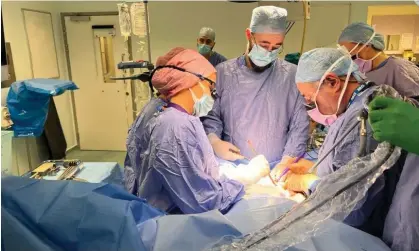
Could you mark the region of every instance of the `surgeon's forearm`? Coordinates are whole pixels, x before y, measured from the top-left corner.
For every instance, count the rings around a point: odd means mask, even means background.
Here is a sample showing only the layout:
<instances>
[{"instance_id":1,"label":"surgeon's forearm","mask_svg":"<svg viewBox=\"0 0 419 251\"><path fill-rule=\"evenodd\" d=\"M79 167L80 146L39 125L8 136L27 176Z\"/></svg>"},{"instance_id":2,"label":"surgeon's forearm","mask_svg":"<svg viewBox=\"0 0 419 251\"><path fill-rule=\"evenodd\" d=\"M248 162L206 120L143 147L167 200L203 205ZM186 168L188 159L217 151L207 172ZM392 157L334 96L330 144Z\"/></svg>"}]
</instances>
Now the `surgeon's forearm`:
<instances>
[{"instance_id":1,"label":"surgeon's forearm","mask_svg":"<svg viewBox=\"0 0 419 251\"><path fill-rule=\"evenodd\" d=\"M287 137L287 142L282 156L287 156L296 157L300 155L306 151L307 143L309 136L309 122L307 114L305 113L294 123L290 127Z\"/></svg>"},{"instance_id":2,"label":"surgeon's forearm","mask_svg":"<svg viewBox=\"0 0 419 251\"><path fill-rule=\"evenodd\" d=\"M217 101L216 101L214 105L212 110L208 113L208 115L202 118L202 123L204 127L204 129L207 135L212 134L210 133L217 135L218 138L221 138L223 127L223 123L220 117L219 105Z\"/></svg>"},{"instance_id":3,"label":"surgeon's forearm","mask_svg":"<svg viewBox=\"0 0 419 251\"><path fill-rule=\"evenodd\" d=\"M211 145L212 145L219 140L220 140L220 138L217 134L213 133L209 133L207 136Z\"/></svg>"}]
</instances>

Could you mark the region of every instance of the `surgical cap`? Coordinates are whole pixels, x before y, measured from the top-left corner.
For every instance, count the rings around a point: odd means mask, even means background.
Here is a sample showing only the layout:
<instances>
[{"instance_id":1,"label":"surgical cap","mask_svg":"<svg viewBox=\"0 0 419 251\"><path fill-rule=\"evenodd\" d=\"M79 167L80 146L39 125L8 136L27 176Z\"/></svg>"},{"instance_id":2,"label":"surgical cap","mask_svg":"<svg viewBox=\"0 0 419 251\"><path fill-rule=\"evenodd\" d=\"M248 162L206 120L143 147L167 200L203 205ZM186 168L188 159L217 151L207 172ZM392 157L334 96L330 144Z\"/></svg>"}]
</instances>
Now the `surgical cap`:
<instances>
[{"instance_id":1,"label":"surgical cap","mask_svg":"<svg viewBox=\"0 0 419 251\"><path fill-rule=\"evenodd\" d=\"M205 37L213 41L215 41L215 31L211 28L207 27L203 27L203 29L202 27L199 33L199 37Z\"/></svg>"},{"instance_id":2,"label":"surgical cap","mask_svg":"<svg viewBox=\"0 0 419 251\"><path fill-rule=\"evenodd\" d=\"M362 44L366 44L374 33L374 28L365 23L361 22L357 22L349 25L343 30L340 36L338 41L339 43L344 42L350 42ZM372 39L369 43L377 50L383 51L385 47L383 35L376 33Z\"/></svg>"},{"instance_id":3,"label":"surgical cap","mask_svg":"<svg viewBox=\"0 0 419 251\"><path fill-rule=\"evenodd\" d=\"M250 27L249 27L252 33L281 33L281 34L286 32L286 26L287 10L285 9L273 6L261 6L253 9Z\"/></svg>"},{"instance_id":4,"label":"surgical cap","mask_svg":"<svg viewBox=\"0 0 419 251\"><path fill-rule=\"evenodd\" d=\"M190 49L186 49L177 47L168 52L167 54L157 59L157 66L167 65L171 65L179 67L191 72L199 74L203 76L208 76L217 71L215 69L208 60L195 51ZM175 69L167 68L162 68L155 72L152 79L152 84L160 93L168 98L172 97L182 90L190 88L199 82L199 78L193 74Z\"/></svg>"},{"instance_id":5,"label":"surgical cap","mask_svg":"<svg viewBox=\"0 0 419 251\"><path fill-rule=\"evenodd\" d=\"M159 66L167 65L170 60L175 56L186 49L182 47L175 47L166 54L163 56L158 57L156 63L157 68Z\"/></svg>"},{"instance_id":6,"label":"surgical cap","mask_svg":"<svg viewBox=\"0 0 419 251\"><path fill-rule=\"evenodd\" d=\"M341 57L346 55L346 57L333 67L330 72L334 73L338 76L342 76L346 75L348 71L351 64L352 60L348 52L342 49L330 48L317 48L302 54L297 67L296 78L295 82L300 83L315 82L320 80L325 73L329 68L333 64ZM353 62L351 72L352 74L358 81L362 81L365 77L359 71L357 65Z\"/></svg>"}]
</instances>

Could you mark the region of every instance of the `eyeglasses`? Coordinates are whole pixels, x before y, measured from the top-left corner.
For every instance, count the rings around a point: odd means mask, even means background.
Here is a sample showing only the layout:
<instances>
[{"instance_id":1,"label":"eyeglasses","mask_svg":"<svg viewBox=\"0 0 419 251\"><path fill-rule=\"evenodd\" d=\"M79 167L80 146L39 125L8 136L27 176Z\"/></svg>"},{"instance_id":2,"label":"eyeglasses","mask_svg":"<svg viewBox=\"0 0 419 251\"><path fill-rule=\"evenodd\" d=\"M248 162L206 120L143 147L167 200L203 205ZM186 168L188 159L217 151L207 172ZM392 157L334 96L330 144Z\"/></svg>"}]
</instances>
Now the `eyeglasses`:
<instances>
[{"instance_id":1,"label":"eyeglasses","mask_svg":"<svg viewBox=\"0 0 419 251\"><path fill-rule=\"evenodd\" d=\"M197 73L191 72L183 68L172 65L162 65L164 66L159 66L157 67L151 72L150 77L150 81L151 81L154 74L157 70L164 68L169 68L177 70L191 74L195 75L197 77L202 81L206 81L210 83L210 88L211 96L215 99L218 97L216 89L216 83L210 79L202 75Z\"/></svg>"}]
</instances>

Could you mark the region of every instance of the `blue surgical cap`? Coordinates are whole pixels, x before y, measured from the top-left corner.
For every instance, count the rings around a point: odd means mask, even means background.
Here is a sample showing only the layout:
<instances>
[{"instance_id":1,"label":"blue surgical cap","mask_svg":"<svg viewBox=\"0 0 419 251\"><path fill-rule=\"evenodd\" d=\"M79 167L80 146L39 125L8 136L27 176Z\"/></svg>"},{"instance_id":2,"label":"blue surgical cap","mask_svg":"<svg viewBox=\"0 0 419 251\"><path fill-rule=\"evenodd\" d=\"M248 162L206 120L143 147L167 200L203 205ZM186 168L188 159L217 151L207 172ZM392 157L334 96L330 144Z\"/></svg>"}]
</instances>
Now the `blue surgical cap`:
<instances>
[{"instance_id":1,"label":"blue surgical cap","mask_svg":"<svg viewBox=\"0 0 419 251\"><path fill-rule=\"evenodd\" d=\"M213 41L215 41L215 31L211 28L207 27L203 27L203 29L202 27L199 33L199 37L205 37Z\"/></svg>"},{"instance_id":2,"label":"blue surgical cap","mask_svg":"<svg viewBox=\"0 0 419 251\"><path fill-rule=\"evenodd\" d=\"M330 48L317 48L304 53L302 55L299 60L297 68L296 77L296 82L299 83L314 82L319 81L326 72L337 60L343 56L346 56L329 71L334 73L338 76L346 76L352 61L352 60L348 52L342 49ZM352 75L359 81L362 81L365 77L359 71L357 65L353 62L351 70Z\"/></svg>"},{"instance_id":3,"label":"blue surgical cap","mask_svg":"<svg viewBox=\"0 0 419 251\"><path fill-rule=\"evenodd\" d=\"M349 25L343 30L340 36L338 41L339 43L344 42L350 42L362 44L366 44L374 33L374 28L365 23L361 22L357 22ZM376 33L372 39L369 43L377 50L383 51L385 47L384 38L381 34Z\"/></svg>"},{"instance_id":4,"label":"blue surgical cap","mask_svg":"<svg viewBox=\"0 0 419 251\"><path fill-rule=\"evenodd\" d=\"M253 9L250 27L249 27L252 33L281 33L281 34L286 32L286 24L287 10L285 9L273 6L261 6Z\"/></svg>"}]
</instances>

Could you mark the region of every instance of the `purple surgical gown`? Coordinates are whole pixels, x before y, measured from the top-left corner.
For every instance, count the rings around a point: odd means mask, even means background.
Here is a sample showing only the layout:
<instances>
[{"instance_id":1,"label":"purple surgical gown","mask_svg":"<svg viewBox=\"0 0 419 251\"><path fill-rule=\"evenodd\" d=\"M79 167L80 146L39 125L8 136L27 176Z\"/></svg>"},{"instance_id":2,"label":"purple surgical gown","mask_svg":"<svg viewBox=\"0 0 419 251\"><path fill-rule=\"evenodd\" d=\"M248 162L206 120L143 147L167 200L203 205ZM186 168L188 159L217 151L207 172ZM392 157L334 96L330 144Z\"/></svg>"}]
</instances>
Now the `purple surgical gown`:
<instances>
[{"instance_id":1,"label":"purple surgical gown","mask_svg":"<svg viewBox=\"0 0 419 251\"><path fill-rule=\"evenodd\" d=\"M379 85L384 84L388 85L392 87L398 91L402 96L410 97L415 96L419 96L419 69L416 65L409 61L401 58L394 57L390 57L384 65L370 72L366 73L367 79L374 82Z\"/></svg>"},{"instance_id":2,"label":"purple surgical gown","mask_svg":"<svg viewBox=\"0 0 419 251\"><path fill-rule=\"evenodd\" d=\"M384 242L394 251L419 251L419 156L411 153L407 157L393 198L392 203L385 221L383 237Z\"/></svg>"},{"instance_id":3,"label":"purple surgical gown","mask_svg":"<svg viewBox=\"0 0 419 251\"><path fill-rule=\"evenodd\" d=\"M130 131L127 142L126 173L126 185L129 191L146 200L152 205L162 210L167 211L178 209L184 213L200 213L215 209L225 212L244 195L244 189L242 183L224 178L219 178L219 168L211 146L199 118L187 114L172 108L168 108L141 124L141 115L136 124Z\"/></svg>"},{"instance_id":4,"label":"purple surgical gown","mask_svg":"<svg viewBox=\"0 0 419 251\"><path fill-rule=\"evenodd\" d=\"M152 98L143 108L141 112L138 116L128 131L128 137L126 142L127 146L127 150L128 152L126 156L124 166L125 166L124 171L124 184L127 191L133 194L137 194L137 186L135 174L134 170L137 165L134 158L132 161L129 157L129 151L128 144L137 144L141 143L132 137L135 135L135 128L145 128L148 122L152 117L158 113L159 108L166 104L166 102L159 98ZM135 147L132 147L132 150L136 151Z\"/></svg>"},{"instance_id":5,"label":"purple surgical gown","mask_svg":"<svg viewBox=\"0 0 419 251\"><path fill-rule=\"evenodd\" d=\"M283 60L276 60L270 68L261 73L256 73L245 66L245 56L229 60L217 66L217 78L216 85L218 97L211 112L206 117L202 118L206 134L214 133L221 139L232 143L241 150L241 154L248 158L254 157L254 153L247 142L250 140L257 153L264 155L270 163L281 160L282 155L297 156L305 152L308 136L309 122L303 99L296 87L295 80L296 66Z\"/></svg>"},{"instance_id":6,"label":"purple surgical gown","mask_svg":"<svg viewBox=\"0 0 419 251\"><path fill-rule=\"evenodd\" d=\"M340 138L357 119L357 118L364 107L368 97L378 86L372 86L359 94L345 112L339 116L337 120L328 128L328 132L326 136L323 144L319 151L318 158L322 158L330 149L335 142ZM317 168L317 176L322 177L328 175L345 165L357 155L360 145L360 124L357 125L336 147L320 164ZM371 128L367 122L367 153L374 151L378 144L373 137Z\"/></svg>"},{"instance_id":7,"label":"purple surgical gown","mask_svg":"<svg viewBox=\"0 0 419 251\"><path fill-rule=\"evenodd\" d=\"M360 124L352 130L320 164L317 169L317 174L320 178L326 176L336 171L346 164L351 160L356 157L360 146ZM361 111L365 106L368 97L378 86L372 86L359 94L345 112L339 116L337 120L330 126L324 142L319 152L319 159L330 150L332 146L348 129L356 120ZM361 226L373 211L378 202L384 195L380 192L383 190L385 183L384 179L381 175L374 184L368 191L368 193L364 200L359 203L356 210L355 210L346 218L345 222L350 225L356 227ZM378 144L378 142L374 140L371 128L367 122L367 137L366 152L369 153L375 150ZM315 186L319 183L314 183L310 190L315 190Z\"/></svg>"}]
</instances>

